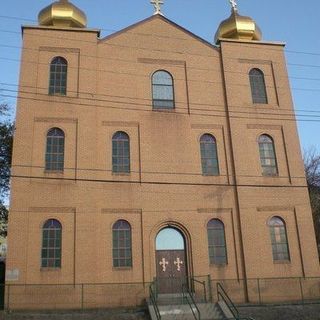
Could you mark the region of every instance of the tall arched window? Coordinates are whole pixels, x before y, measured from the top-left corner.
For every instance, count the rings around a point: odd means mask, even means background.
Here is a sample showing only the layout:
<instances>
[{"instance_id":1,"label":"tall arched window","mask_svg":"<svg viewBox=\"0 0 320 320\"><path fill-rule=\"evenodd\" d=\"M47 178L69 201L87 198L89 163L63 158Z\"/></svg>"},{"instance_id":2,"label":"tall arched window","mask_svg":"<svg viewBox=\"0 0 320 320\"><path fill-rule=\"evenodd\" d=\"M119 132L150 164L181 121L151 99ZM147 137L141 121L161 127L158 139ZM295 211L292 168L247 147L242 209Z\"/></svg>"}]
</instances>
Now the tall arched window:
<instances>
[{"instance_id":1,"label":"tall arched window","mask_svg":"<svg viewBox=\"0 0 320 320\"><path fill-rule=\"evenodd\" d=\"M62 57L56 57L51 61L50 68L49 93L51 95L66 95L67 85L67 73L68 65L67 60Z\"/></svg>"},{"instance_id":2,"label":"tall arched window","mask_svg":"<svg viewBox=\"0 0 320 320\"><path fill-rule=\"evenodd\" d=\"M115 173L129 173L130 171L130 142L128 134L124 132L118 131L113 135L112 140L112 171Z\"/></svg>"},{"instance_id":3,"label":"tall arched window","mask_svg":"<svg viewBox=\"0 0 320 320\"><path fill-rule=\"evenodd\" d=\"M61 268L61 258L62 236L62 227L59 221L54 219L50 219L45 222L42 229L42 240L41 263L41 267L46 267Z\"/></svg>"},{"instance_id":4,"label":"tall arched window","mask_svg":"<svg viewBox=\"0 0 320 320\"><path fill-rule=\"evenodd\" d=\"M131 226L127 221L123 220L118 220L113 226L113 267L132 267L132 249L131 230Z\"/></svg>"},{"instance_id":5,"label":"tall arched window","mask_svg":"<svg viewBox=\"0 0 320 320\"><path fill-rule=\"evenodd\" d=\"M275 151L273 139L269 136L265 134L264 134L259 137L259 145L260 159L262 170L262 174L266 176L274 176L278 174L277 164Z\"/></svg>"},{"instance_id":6,"label":"tall arched window","mask_svg":"<svg viewBox=\"0 0 320 320\"><path fill-rule=\"evenodd\" d=\"M210 264L214 264L218 265L223 264L227 264L227 258L226 245L224 225L220 220L216 219L213 219L208 222L207 228L209 256Z\"/></svg>"},{"instance_id":7,"label":"tall arched window","mask_svg":"<svg viewBox=\"0 0 320 320\"><path fill-rule=\"evenodd\" d=\"M174 90L173 79L170 73L166 71L160 70L154 73L152 77L152 81L153 103L153 109L174 109Z\"/></svg>"},{"instance_id":8,"label":"tall arched window","mask_svg":"<svg viewBox=\"0 0 320 320\"><path fill-rule=\"evenodd\" d=\"M49 171L63 171L64 167L64 147L65 137L64 133L61 129L57 128L53 128L48 131L47 136L46 150L45 161L45 169Z\"/></svg>"},{"instance_id":9,"label":"tall arched window","mask_svg":"<svg viewBox=\"0 0 320 320\"><path fill-rule=\"evenodd\" d=\"M274 217L269 220L269 226L271 239L273 258L274 261L288 261L290 260L288 244L287 237L286 227L284 222L281 218L277 217Z\"/></svg>"},{"instance_id":10,"label":"tall arched window","mask_svg":"<svg viewBox=\"0 0 320 320\"><path fill-rule=\"evenodd\" d=\"M263 72L259 69L254 68L256 69L252 69L249 73L249 76L251 88L252 99L254 104L266 104L268 103L266 89L264 76Z\"/></svg>"},{"instance_id":11,"label":"tall arched window","mask_svg":"<svg viewBox=\"0 0 320 320\"><path fill-rule=\"evenodd\" d=\"M201 160L202 166L202 171L203 175L219 175L219 168L217 150L216 141L214 137L209 134L205 134L201 136L200 141Z\"/></svg>"}]
</instances>

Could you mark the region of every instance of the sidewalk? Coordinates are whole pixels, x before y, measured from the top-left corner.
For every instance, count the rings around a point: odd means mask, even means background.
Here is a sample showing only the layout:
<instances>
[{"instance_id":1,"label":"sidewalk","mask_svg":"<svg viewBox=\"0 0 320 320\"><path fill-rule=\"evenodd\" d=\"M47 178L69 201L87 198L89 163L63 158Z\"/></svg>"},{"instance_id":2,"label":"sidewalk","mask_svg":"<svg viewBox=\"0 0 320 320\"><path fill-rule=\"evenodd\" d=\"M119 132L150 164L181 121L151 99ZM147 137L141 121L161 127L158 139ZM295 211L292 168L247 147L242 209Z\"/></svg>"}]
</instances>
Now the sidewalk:
<instances>
[{"instance_id":1,"label":"sidewalk","mask_svg":"<svg viewBox=\"0 0 320 320\"><path fill-rule=\"evenodd\" d=\"M63 311L37 312L39 311L32 312L28 311L24 312L13 312L7 313L2 311L0 314L0 320L149 320L149 316L147 310L142 308L132 309L126 309L121 308L117 309L97 310L73 311Z\"/></svg>"}]
</instances>

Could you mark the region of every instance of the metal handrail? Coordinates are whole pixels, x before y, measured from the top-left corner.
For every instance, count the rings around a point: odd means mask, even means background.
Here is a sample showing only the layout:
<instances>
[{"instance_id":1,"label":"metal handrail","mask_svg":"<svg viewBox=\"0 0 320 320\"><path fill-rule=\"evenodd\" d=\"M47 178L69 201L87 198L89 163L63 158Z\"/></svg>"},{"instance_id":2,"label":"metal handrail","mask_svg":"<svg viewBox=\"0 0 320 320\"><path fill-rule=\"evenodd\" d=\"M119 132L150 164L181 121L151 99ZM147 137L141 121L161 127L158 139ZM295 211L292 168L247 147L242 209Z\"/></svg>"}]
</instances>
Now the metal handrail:
<instances>
[{"instance_id":1,"label":"metal handrail","mask_svg":"<svg viewBox=\"0 0 320 320\"><path fill-rule=\"evenodd\" d=\"M256 320L254 318L250 317L240 317L235 320ZM234 318L223 318L223 320L234 320Z\"/></svg>"},{"instance_id":2,"label":"metal handrail","mask_svg":"<svg viewBox=\"0 0 320 320\"><path fill-rule=\"evenodd\" d=\"M201 318L200 311L195 301L186 284L183 284L182 287L183 297L187 297L186 298L186 300L189 305L193 315L195 319L196 320L200 320ZM194 308L192 307L194 306L196 310L198 315L198 319L195 313ZM191 303L188 298L189 296L191 300ZM186 292L186 296L185 295ZM193 306L191 305L193 304Z\"/></svg>"},{"instance_id":3,"label":"metal handrail","mask_svg":"<svg viewBox=\"0 0 320 320\"><path fill-rule=\"evenodd\" d=\"M217 292L218 302L220 299L219 300L220 296L222 299L226 304L235 319L240 319L239 316L239 312L229 296L228 295L220 283L217 283Z\"/></svg>"},{"instance_id":4,"label":"metal handrail","mask_svg":"<svg viewBox=\"0 0 320 320\"><path fill-rule=\"evenodd\" d=\"M191 281L201 284L203 287L204 294L204 298L205 302L207 302L206 287L206 282L204 281L200 281L196 279L193 277L192 276Z\"/></svg>"},{"instance_id":5,"label":"metal handrail","mask_svg":"<svg viewBox=\"0 0 320 320\"><path fill-rule=\"evenodd\" d=\"M153 307L154 308L157 319L157 320L161 320L161 316L157 303L155 294L152 288L152 286L156 283L152 282L149 287L150 299L152 303Z\"/></svg>"}]
</instances>

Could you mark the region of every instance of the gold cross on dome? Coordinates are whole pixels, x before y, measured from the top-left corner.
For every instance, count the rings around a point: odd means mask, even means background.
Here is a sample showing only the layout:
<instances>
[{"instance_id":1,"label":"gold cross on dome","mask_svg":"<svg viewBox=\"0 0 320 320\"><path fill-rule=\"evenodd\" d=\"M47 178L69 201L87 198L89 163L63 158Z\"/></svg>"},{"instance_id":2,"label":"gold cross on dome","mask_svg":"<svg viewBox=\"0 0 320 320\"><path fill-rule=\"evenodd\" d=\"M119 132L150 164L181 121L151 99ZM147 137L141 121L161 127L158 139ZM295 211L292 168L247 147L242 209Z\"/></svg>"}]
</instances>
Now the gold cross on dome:
<instances>
[{"instance_id":1,"label":"gold cross on dome","mask_svg":"<svg viewBox=\"0 0 320 320\"><path fill-rule=\"evenodd\" d=\"M177 271L181 271L181 265L183 265L183 261L178 257L174 263L177 267Z\"/></svg>"},{"instance_id":2,"label":"gold cross on dome","mask_svg":"<svg viewBox=\"0 0 320 320\"><path fill-rule=\"evenodd\" d=\"M162 271L165 272L166 272L167 266L169 263L165 258L162 258L162 259L159 263L160 266L162 266Z\"/></svg>"},{"instance_id":3,"label":"gold cross on dome","mask_svg":"<svg viewBox=\"0 0 320 320\"><path fill-rule=\"evenodd\" d=\"M154 15L159 14L163 15L161 11L161 5L165 4L164 3L164 1L162 0L151 0L150 3L154 5L155 11Z\"/></svg>"},{"instance_id":4,"label":"gold cross on dome","mask_svg":"<svg viewBox=\"0 0 320 320\"><path fill-rule=\"evenodd\" d=\"M229 0L230 3L234 11L237 11L237 1L235 0Z\"/></svg>"}]
</instances>

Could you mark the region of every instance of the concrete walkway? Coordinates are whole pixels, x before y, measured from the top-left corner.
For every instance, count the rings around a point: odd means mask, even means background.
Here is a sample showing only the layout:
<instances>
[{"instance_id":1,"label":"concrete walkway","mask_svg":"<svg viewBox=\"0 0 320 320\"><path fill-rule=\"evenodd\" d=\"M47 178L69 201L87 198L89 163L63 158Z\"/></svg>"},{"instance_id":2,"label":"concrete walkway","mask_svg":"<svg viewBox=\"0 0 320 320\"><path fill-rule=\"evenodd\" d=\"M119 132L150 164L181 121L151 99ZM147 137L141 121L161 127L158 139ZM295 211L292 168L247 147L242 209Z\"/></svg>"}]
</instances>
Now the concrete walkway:
<instances>
[{"instance_id":1,"label":"concrete walkway","mask_svg":"<svg viewBox=\"0 0 320 320\"><path fill-rule=\"evenodd\" d=\"M237 306L237 307L242 317L251 317L257 320L320 320L320 303L318 304L292 305L279 305L257 306Z\"/></svg>"},{"instance_id":2,"label":"concrete walkway","mask_svg":"<svg viewBox=\"0 0 320 320\"><path fill-rule=\"evenodd\" d=\"M138 309L116 309L84 311L64 311L36 312L12 312L8 313L2 312L0 314L0 320L150 320L147 309L140 308Z\"/></svg>"}]
</instances>

